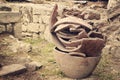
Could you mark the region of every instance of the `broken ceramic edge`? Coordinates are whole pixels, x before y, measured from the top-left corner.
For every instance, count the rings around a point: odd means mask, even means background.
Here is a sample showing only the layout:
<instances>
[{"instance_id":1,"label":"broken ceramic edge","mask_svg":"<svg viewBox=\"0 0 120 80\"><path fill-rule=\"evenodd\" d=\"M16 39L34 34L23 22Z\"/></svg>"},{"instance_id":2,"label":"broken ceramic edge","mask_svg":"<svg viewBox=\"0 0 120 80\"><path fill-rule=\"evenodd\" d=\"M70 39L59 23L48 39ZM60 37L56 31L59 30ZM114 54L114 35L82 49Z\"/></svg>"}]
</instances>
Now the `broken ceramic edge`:
<instances>
[{"instance_id":1,"label":"broken ceramic edge","mask_svg":"<svg viewBox=\"0 0 120 80\"><path fill-rule=\"evenodd\" d=\"M72 52L80 52L84 53L88 56L97 56L101 54L101 52L105 45L105 41L103 39L97 38L83 38L82 40L81 38L80 44L77 45L76 43L76 46L69 46L72 45L73 43L66 42L62 43L61 41L62 46L63 45L65 46L61 48L62 47L57 46L61 51ZM88 42L86 44L86 41L90 41ZM96 43L97 44L92 44L92 43ZM91 51L92 48L93 51ZM67 44L68 46L66 46ZM90 42L91 41L93 42ZM88 48L90 49L87 49Z\"/></svg>"},{"instance_id":2,"label":"broken ceramic edge","mask_svg":"<svg viewBox=\"0 0 120 80\"><path fill-rule=\"evenodd\" d=\"M105 46L105 41L103 39L97 38L86 38L82 39L80 50L80 52L87 54L85 55L88 56L96 56L100 55L102 50Z\"/></svg>"},{"instance_id":3,"label":"broken ceramic edge","mask_svg":"<svg viewBox=\"0 0 120 80\"><path fill-rule=\"evenodd\" d=\"M54 32L57 32L63 30L67 28L76 28L74 29L78 28L80 28L78 27L82 25L72 24L61 24L57 26Z\"/></svg>"},{"instance_id":4,"label":"broken ceramic edge","mask_svg":"<svg viewBox=\"0 0 120 80\"><path fill-rule=\"evenodd\" d=\"M60 37L58 37L58 38L64 46L69 47L76 47L81 44L81 40L80 39L75 41L66 41Z\"/></svg>"},{"instance_id":5,"label":"broken ceramic edge","mask_svg":"<svg viewBox=\"0 0 120 80\"><path fill-rule=\"evenodd\" d=\"M86 54L79 52L70 52L69 54L72 56L82 57L86 57Z\"/></svg>"},{"instance_id":6,"label":"broken ceramic edge","mask_svg":"<svg viewBox=\"0 0 120 80\"><path fill-rule=\"evenodd\" d=\"M57 47L61 50L67 52L71 52L78 51L79 53L80 46L82 45L80 45L76 47L72 47L70 48L69 46L69 48L65 46L64 45L62 42L59 42L59 44L57 43L55 44L56 46Z\"/></svg>"},{"instance_id":7,"label":"broken ceramic edge","mask_svg":"<svg viewBox=\"0 0 120 80\"><path fill-rule=\"evenodd\" d=\"M58 25L53 27L50 31L53 32L58 32L56 31L55 30L57 27L58 26L62 24L73 24L80 25L79 23L71 22L65 22L58 24ZM92 29L89 28L83 25L81 25L81 29L82 28L86 30L86 32L88 32L92 30Z\"/></svg>"},{"instance_id":8,"label":"broken ceramic edge","mask_svg":"<svg viewBox=\"0 0 120 80\"><path fill-rule=\"evenodd\" d=\"M77 33L73 35L74 32L70 33L69 31L70 34L65 33L61 31L57 32L56 35L57 36L58 36L65 39L75 39L88 38L88 36L84 29L81 29L81 32L77 32Z\"/></svg>"},{"instance_id":9,"label":"broken ceramic edge","mask_svg":"<svg viewBox=\"0 0 120 80\"><path fill-rule=\"evenodd\" d=\"M91 30L88 34L89 37L94 38L99 38L104 39L104 34L103 36L101 32L92 31Z\"/></svg>"},{"instance_id":10,"label":"broken ceramic edge","mask_svg":"<svg viewBox=\"0 0 120 80\"><path fill-rule=\"evenodd\" d=\"M85 31L83 28L77 27L79 28L72 28L68 29L71 31L69 32L74 32L72 33L77 32Z\"/></svg>"},{"instance_id":11,"label":"broken ceramic edge","mask_svg":"<svg viewBox=\"0 0 120 80\"><path fill-rule=\"evenodd\" d=\"M85 57L87 56L83 53L79 52L71 52L63 51L56 47L54 49L55 51L59 51L61 53L65 54L69 54L71 56L81 57Z\"/></svg>"},{"instance_id":12,"label":"broken ceramic edge","mask_svg":"<svg viewBox=\"0 0 120 80\"><path fill-rule=\"evenodd\" d=\"M50 17L50 29L57 21L57 17L58 11L57 13L58 8L58 5L56 3L52 11L52 13Z\"/></svg>"},{"instance_id":13,"label":"broken ceramic edge","mask_svg":"<svg viewBox=\"0 0 120 80\"><path fill-rule=\"evenodd\" d=\"M101 54L94 56L87 56L85 53L73 51L74 52L63 51L56 47L54 47L54 51L58 52L62 54L67 54L71 56L77 57L81 57L85 58L90 57L101 57Z\"/></svg>"},{"instance_id":14,"label":"broken ceramic edge","mask_svg":"<svg viewBox=\"0 0 120 80\"><path fill-rule=\"evenodd\" d=\"M58 26L62 24L74 24L83 26L88 29L91 30L92 30L92 26L88 24L88 23L81 19L76 17L68 16L70 17L63 18L57 21L51 28L51 32L53 32L56 28Z\"/></svg>"}]
</instances>

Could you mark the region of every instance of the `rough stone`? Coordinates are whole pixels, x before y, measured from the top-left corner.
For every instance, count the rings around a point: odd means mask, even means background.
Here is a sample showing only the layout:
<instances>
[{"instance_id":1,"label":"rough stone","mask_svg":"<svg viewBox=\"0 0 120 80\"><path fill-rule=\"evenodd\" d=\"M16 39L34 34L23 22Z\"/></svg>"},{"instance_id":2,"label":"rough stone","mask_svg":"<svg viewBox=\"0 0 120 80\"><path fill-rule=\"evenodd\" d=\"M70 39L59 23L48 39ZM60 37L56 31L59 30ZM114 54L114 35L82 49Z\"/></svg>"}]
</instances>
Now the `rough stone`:
<instances>
[{"instance_id":1,"label":"rough stone","mask_svg":"<svg viewBox=\"0 0 120 80\"><path fill-rule=\"evenodd\" d=\"M0 12L0 22L3 23L14 23L20 21L21 17L21 14L16 12Z\"/></svg>"},{"instance_id":2,"label":"rough stone","mask_svg":"<svg viewBox=\"0 0 120 80\"><path fill-rule=\"evenodd\" d=\"M89 9L84 11L80 14L84 16L84 19L94 20L93 19L99 20L100 18L100 14L94 10Z\"/></svg>"},{"instance_id":3,"label":"rough stone","mask_svg":"<svg viewBox=\"0 0 120 80\"><path fill-rule=\"evenodd\" d=\"M48 24L49 24L50 20L50 16L45 15L41 15L42 21L43 23Z\"/></svg>"},{"instance_id":4,"label":"rough stone","mask_svg":"<svg viewBox=\"0 0 120 80\"><path fill-rule=\"evenodd\" d=\"M33 14L46 14L46 11L51 11L52 9L51 5L39 4L33 7Z\"/></svg>"},{"instance_id":5,"label":"rough stone","mask_svg":"<svg viewBox=\"0 0 120 80\"><path fill-rule=\"evenodd\" d=\"M39 30L40 32L44 32L46 28L45 24L41 24Z\"/></svg>"},{"instance_id":6,"label":"rough stone","mask_svg":"<svg viewBox=\"0 0 120 80\"><path fill-rule=\"evenodd\" d=\"M109 0L107 7L109 9L115 7L115 5L120 3L120 0Z\"/></svg>"},{"instance_id":7,"label":"rough stone","mask_svg":"<svg viewBox=\"0 0 120 80\"><path fill-rule=\"evenodd\" d=\"M40 15L33 15L33 22L35 23L39 23L39 21Z\"/></svg>"},{"instance_id":8,"label":"rough stone","mask_svg":"<svg viewBox=\"0 0 120 80\"><path fill-rule=\"evenodd\" d=\"M49 27L46 27L45 31L44 32L44 38L49 42L53 43L52 38L52 36L50 34Z\"/></svg>"},{"instance_id":9,"label":"rough stone","mask_svg":"<svg viewBox=\"0 0 120 80\"><path fill-rule=\"evenodd\" d=\"M36 14L41 14L41 11L44 10L38 7L33 7L33 15Z\"/></svg>"},{"instance_id":10,"label":"rough stone","mask_svg":"<svg viewBox=\"0 0 120 80\"><path fill-rule=\"evenodd\" d=\"M31 62L32 61L30 56L29 56L25 53L24 55L13 57L13 58L16 62L16 63L25 65L26 64Z\"/></svg>"},{"instance_id":11,"label":"rough stone","mask_svg":"<svg viewBox=\"0 0 120 80\"><path fill-rule=\"evenodd\" d=\"M44 32L42 32L39 34L39 38L44 39L45 39L44 34Z\"/></svg>"},{"instance_id":12,"label":"rough stone","mask_svg":"<svg viewBox=\"0 0 120 80\"><path fill-rule=\"evenodd\" d=\"M24 6L22 5L19 10L22 14L24 22L26 21L31 22L33 21L32 16L32 7L31 6L33 5L29 6L31 5Z\"/></svg>"},{"instance_id":13,"label":"rough stone","mask_svg":"<svg viewBox=\"0 0 120 80\"><path fill-rule=\"evenodd\" d=\"M33 36L32 35L33 39L38 39L39 35L35 33L32 34Z\"/></svg>"},{"instance_id":14,"label":"rough stone","mask_svg":"<svg viewBox=\"0 0 120 80\"><path fill-rule=\"evenodd\" d=\"M0 6L0 11L11 11L13 10L9 7L5 6Z\"/></svg>"},{"instance_id":15,"label":"rough stone","mask_svg":"<svg viewBox=\"0 0 120 80\"><path fill-rule=\"evenodd\" d=\"M22 37L22 28L21 23L17 23L13 26L14 28L14 36L19 39L23 38Z\"/></svg>"},{"instance_id":16,"label":"rough stone","mask_svg":"<svg viewBox=\"0 0 120 80\"><path fill-rule=\"evenodd\" d=\"M107 45L103 48L102 52L103 50L104 54L108 54L107 55L111 53L111 45Z\"/></svg>"},{"instance_id":17,"label":"rough stone","mask_svg":"<svg viewBox=\"0 0 120 80\"><path fill-rule=\"evenodd\" d=\"M32 61L34 62L29 62L31 63L26 64L26 66L29 72L30 71L35 71L41 68L42 66L42 64L38 62Z\"/></svg>"},{"instance_id":18,"label":"rough stone","mask_svg":"<svg viewBox=\"0 0 120 80\"><path fill-rule=\"evenodd\" d=\"M24 14L22 20L23 25L27 26L28 25L30 21L29 22L28 15L26 14Z\"/></svg>"},{"instance_id":19,"label":"rough stone","mask_svg":"<svg viewBox=\"0 0 120 80\"><path fill-rule=\"evenodd\" d=\"M116 58L120 58L120 46L118 47L116 47L114 55Z\"/></svg>"},{"instance_id":20,"label":"rough stone","mask_svg":"<svg viewBox=\"0 0 120 80\"><path fill-rule=\"evenodd\" d=\"M22 25L22 30L23 32L27 31L27 27L29 26Z\"/></svg>"},{"instance_id":21,"label":"rough stone","mask_svg":"<svg viewBox=\"0 0 120 80\"><path fill-rule=\"evenodd\" d=\"M6 29L5 30L5 25L0 25L0 33L4 32Z\"/></svg>"},{"instance_id":22,"label":"rough stone","mask_svg":"<svg viewBox=\"0 0 120 80\"><path fill-rule=\"evenodd\" d=\"M22 37L32 37L32 33L24 32L22 32Z\"/></svg>"},{"instance_id":23,"label":"rough stone","mask_svg":"<svg viewBox=\"0 0 120 80\"><path fill-rule=\"evenodd\" d=\"M21 21L21 26L23 27L19 28L15 27L17 28L16 30L18 31L15 31L15 35L16 33L15 37L19 38L20 37L21 39L21 34L24 39L25 37L28 38L28 37L31 38L44 37L44 32L46 28L47 25L47 28L49 24L49 20L51 13L52 9L54 5L55 4L36 4L30 3L28 4L23 4L25 5L21 4L10 4L4 5L2 6L10 7L12 10L9 15L6 16L9 16L11 14L20 12L22 15L22 17L20 21ZM63 5L59 5L59 9L61 10L65 7ZM0 27L0 32L3 32L1 29ZM49 32L46 32L46 36L48 33ZM5 13L7 14L10 12L6 13L8 12ZM17 30L20 29L22 30ZM61 12L60 10L59 12ZM2 14L1 12L0 14ZM17 16L16 18L18 18ZM10 30L9 32L11 32ZM12 17L13 19L13 16ZM33 34L34 33L36 34ZM49 41L49 38L48 39Z\"/></svg>"},{"instance_id":24,"label":"rough stone","mask_svg":"<svg viewBox=\"0 0 120 80\"><path fill-rule=\"evenodd\" d=\"M7 32L11 33L12 31L13 33L13 28L12 24L8 24L7 27Z\"/></svg>"},{"instance_id":25,"label":"rough stone","mask_svg":"<svg viewBox=\"0 0 120 80\"><path fill-rule=\"evenodd\" d=\"M39 31L40 24L34 23L30 23L29 25L28 23L28 27L27 31L29 32L33 32L38 33Z\"/></svg>"},{"instance_id":26,"label":"rough stone","mask_svg":"<svg viewBox=\"0 0 120 80\"><path fill-rule=\"evenodd\" d=\"M2 69L0 71L0 76L13 75L23 73L26 71L26 67L22 65L18 64L13 64L6 66L2 67Z\"/></svg>"},{"instance_id":27,"label":"rough stone","mask_svg":"<svg viewBox=\"0 0 120 80\"><path fill-rule=\"evenodd\" d=\"M22 42L23 41L15 41L17 42L12 42L10 47L9 45L9 48L14 52L30 52L32 50L32 46L30 44Z\"/></svg>"},{"instance_id":28,"label":"rough stone","mask_svg":"<svg viewBox=\"0 0 120 80\"><path fill-rule=\"evenodd\" d=\"M117 18L118 18L118 17L120 14L119 10L120 12L120 4L116 5L114 5L116 6L108 10L108 19Z\"/></svg>"}]
</instances>

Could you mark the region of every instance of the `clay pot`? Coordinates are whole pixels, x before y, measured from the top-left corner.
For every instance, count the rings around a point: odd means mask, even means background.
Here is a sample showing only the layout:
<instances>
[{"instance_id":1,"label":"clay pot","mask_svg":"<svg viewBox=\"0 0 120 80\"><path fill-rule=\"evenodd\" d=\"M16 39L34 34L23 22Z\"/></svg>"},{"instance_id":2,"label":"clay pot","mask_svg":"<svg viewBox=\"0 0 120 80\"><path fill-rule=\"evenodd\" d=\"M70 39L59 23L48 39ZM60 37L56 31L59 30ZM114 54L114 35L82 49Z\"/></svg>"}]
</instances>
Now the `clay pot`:
<instances>
[{"instance_id":1,"label":"clay pot","mask_svg":"<svg viewBox=\"0 0 120 80\"><path fill-rule=\"evenodd\" d=\"M61 70L65 75L71 78L78 79L84 78L90 75L91 75L91 74L94 70L99 62L101 58L101 56L93 57L89 57L81 56L80 54L76 54L72 55L70 53L66 52L64 52L60 50L57 48L54 49L54 50L56 62L58 63ZM82 52L81 54L83 54Z\"/></svg>"}]
</instances>

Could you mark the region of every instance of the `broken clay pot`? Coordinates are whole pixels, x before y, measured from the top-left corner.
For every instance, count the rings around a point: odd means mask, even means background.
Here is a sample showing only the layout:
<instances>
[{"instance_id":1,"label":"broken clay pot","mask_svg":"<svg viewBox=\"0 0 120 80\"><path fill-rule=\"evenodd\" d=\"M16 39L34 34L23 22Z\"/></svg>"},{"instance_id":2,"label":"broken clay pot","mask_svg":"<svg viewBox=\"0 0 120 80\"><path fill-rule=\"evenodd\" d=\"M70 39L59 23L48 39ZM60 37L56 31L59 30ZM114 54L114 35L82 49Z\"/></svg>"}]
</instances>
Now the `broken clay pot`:
<instances>
[{"instance_id":1,"label":"broken clay pot","mask_svg":"<svg viewBox=\"0 0 120 80\"><path fill-rule=\"evenodd\" d=\"M84 55L80 55L84 53L82 53L78 55L76 54L77 55L73 54L75 55L70 55L69 52L64 52L60 50L57 48L53 49L56 51L54 51L55 53L55 58L57 63L58 63L61 70L65 75L71 78L78 79L84 78L92 74L92 73L96 67L99 62L101 58L101 56L91 57L85 57Z\"/></svg>"}]
</instances>

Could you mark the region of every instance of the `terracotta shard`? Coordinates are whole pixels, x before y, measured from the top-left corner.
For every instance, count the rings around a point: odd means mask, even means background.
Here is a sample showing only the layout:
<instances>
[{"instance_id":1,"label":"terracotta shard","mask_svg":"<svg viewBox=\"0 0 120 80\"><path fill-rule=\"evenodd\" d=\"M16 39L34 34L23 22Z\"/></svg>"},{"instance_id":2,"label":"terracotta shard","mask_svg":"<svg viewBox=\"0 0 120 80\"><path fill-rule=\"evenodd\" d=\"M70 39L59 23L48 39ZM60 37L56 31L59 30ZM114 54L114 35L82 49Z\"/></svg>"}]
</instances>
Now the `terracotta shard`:
<instances>
[{"instance_id":1,"label":"terracotta shard","mask_svg":"<svg viewBox=\"0 0 120 80\"><path fill-rule=\"evenodd\" d=\"M101 52L101 51L105 45L105 41L103 39L97 38L85 38L83 39L82 40L81 45L80 52L84 53L88 56L99 56Z\"/></svg>"},{"instance_id":2,"label":"terracotta shard","mask_svg":"<svg viewBox=\"0 0 120 80\"><path fill-rule=\"evenodd\" d=\"M65 47L77 47L81 44L81 40L68 41L65 40L59 37L58 38Z\"/></svg>"},{"instance_id":3,"label":"terracotta shard","mask_svg":"<svg viewBox=\"0 0 120 80\"><path fill-rule=\"evenodd\" d=\"M63 18L56 22L53 26L51 30L52 33L56 28L58 26L62 24L72 24L79 25L83 26L83 27L88 29L89 30L93 29L91 28L93 27L86 22L79 18L68 16L70 17Z\"/></svg>"},{"instance_id":4,"label":"terracotta shard","mask_svg":"<svg viewBox=\"0 0 120 80\"><path fill-rule=\"evenodd\" d=\"M50 28L58 21L57 19L58 11L57 13L58 7L58 5L56 4L53 9L50 19Z\"/></svg>"},{"instance_id":5,"label":"terracotta shard","mask_svg":"<svg viewBox=\"0 0 120 80\"><path fill-rule=\"evenodd\" d=\"M55 32L66 29L67 28L75 28L75 29L79 27L81 25L69 24L62 24L57 27L56 28L54 32Z\"/></svg>"},{"instance_id":6,"label":"terracotta shard","mask_svg":"<svg viewBox=\"0 0 120 80\"><path fill-rule=\"evenodd\" d=\"M72 39L76 38L77 39L88 38L88 36L86 32L84 31L86 30L81 29L81 32L79 29L79 32L71 32L65 33L60 31L57 33L55 34L58 36L65 39Z\"/></svg>"}]
</instances>

